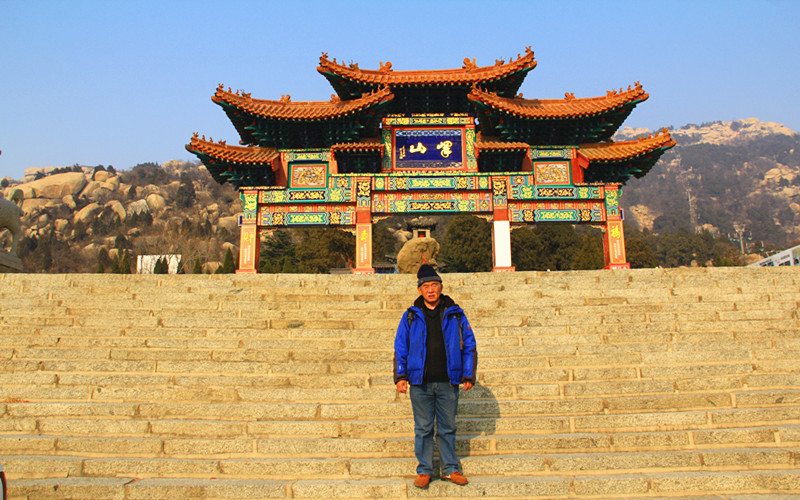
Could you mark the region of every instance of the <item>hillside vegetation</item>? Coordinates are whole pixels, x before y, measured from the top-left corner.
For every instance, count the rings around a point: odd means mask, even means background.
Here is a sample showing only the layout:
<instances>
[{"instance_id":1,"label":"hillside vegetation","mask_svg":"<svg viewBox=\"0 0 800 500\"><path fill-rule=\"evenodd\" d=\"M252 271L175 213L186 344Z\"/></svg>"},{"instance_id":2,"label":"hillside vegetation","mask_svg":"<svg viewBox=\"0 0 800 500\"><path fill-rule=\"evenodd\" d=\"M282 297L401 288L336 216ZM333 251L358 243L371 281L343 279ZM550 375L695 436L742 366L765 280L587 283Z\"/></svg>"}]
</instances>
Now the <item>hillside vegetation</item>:
<instances>
[{"instance_id":1,"label":"hillside vegetation","mask_svg":"<svg viewBox=\"0 0 800 500\"><path fill-rule=\"evenodd\" d=\"M236 255L235 244L238 240L238 216L240 205L237 192L231 187L218 185L205 169L192 162L169 161L163 164L143 163L127 171L116 172L113 168L76 166L54 169L30 169L20 183L3 179L6 198L16 189L21 189L24 195L22 224L24 233L19 247L26 272L135 272L137 255L181 254L185 271L215 271L229 251Z\"/></svg>"},{"instance_id":2,"label":"hillside vegetation","mask_svg":"<svg viewBox=\"0 0 800 500\"><path fill-rule=\"evenodd\" d=\"M647 176L632 180L626 185L621 199L628 223L658 234L673 232L680 228L693 232L705 231L734 236L738 227L750 252L789 247L800 240L800 135L781 125L749 119L730 122L716 122L699 126L691 125L670 132L678 144L664 155ZM623 129L615 139L627 139L647 131Z\"/></svg>"}]
</instances>

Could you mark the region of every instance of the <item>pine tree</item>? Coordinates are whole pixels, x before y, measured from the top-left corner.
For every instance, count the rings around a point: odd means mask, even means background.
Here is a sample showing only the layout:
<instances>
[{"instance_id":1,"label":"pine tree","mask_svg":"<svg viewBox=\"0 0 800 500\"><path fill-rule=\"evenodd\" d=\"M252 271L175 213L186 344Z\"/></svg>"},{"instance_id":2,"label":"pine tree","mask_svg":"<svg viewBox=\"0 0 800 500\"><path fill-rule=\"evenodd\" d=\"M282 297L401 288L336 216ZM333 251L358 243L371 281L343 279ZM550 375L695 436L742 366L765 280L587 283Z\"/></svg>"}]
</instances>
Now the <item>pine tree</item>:
<instances>
[{"instance_id":1,"label":"pine tree","mask_svg":"<svg viewBox=\"0 0 800 500\"><path fill-rule=\"evenodd\" d=\"M224 258L220 273L223 274L230 274L235 273L236 268L232 252L229 247Z\"/></svg>"}]
</instances>

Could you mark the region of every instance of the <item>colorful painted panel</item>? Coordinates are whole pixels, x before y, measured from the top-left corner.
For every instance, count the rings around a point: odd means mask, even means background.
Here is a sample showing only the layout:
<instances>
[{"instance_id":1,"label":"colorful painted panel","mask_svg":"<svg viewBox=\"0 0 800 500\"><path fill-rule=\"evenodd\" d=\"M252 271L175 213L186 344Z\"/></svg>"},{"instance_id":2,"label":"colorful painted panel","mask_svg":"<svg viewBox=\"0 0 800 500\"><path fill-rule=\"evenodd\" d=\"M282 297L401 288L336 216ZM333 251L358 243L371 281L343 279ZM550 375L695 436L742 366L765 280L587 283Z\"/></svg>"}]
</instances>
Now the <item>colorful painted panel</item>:
<instances>
[{"instance_id":1,"label":"colorful painted panel","mask_svg":"<svg viewBox=\"0 0 800 500\"><path fill-rule=\"evenodd\" d=\"M455 178L449 177L435 177L431 178L427 177L421 177L417 178L410 178L408 181L408 190L422 190L455 189L456 185Z\"/></svg>"},{"instance_id":2,"label":"colorful painted panel","mask_svg":"<svg viewBox=\"0 0 800 500\"><path fill-rule=\"evenodd\" d=\"M245 192L240 192L240 198L243 203L243 209L242 220L244 224L251 223L255 223L257 217L258 195L256 191L249 191Z\"/></svg>"},{"instance_id":3,"label":"colorful painted panel","mask_svg":"<svg viewBox=\"0 0 800 500\"><path fill-rule=\"evenodd\" d=\"M327 164L291 164L291 175L290 188L326 188Z\"/></svg>"},{"instance_id":4,"label":"colorful painted panel","mask_svg":"<svg viewBox=\"0 0 800 500\"><path fill-rule=\"evenodd\" d=\"M492 177L493 201L495 207L503 207L507 205L508 189L508 179L500 177Z\"/></svg>"},{"instance_id":5,"label":"colorful painted panel","mask_svg":"<svg viewBox=\"0 0 800 500\"><path fill-rule=\"evenodd\" d=\"M619 195L620 193L618 189L607 189L605 199L607 216L611 219L612 218L621 218L621 209L619 205Z\"/></svg>"},{"instance_id":6,"label":"colorful painted panel","mask_svg":"<svg viewBox=\"0 0 800 500\"><path fill-rule=\"evenodd\" d=\"M598 211L587 209L522 209L520 210L511 210L511 222L519 223L554 222L570 222L574 223L591 222L598 222L602 220L602 215Z\"/></svg>"},{"instance_id":7,"label":"colorful painted panel","mask_svg":"<svg viewBox=\"0 0 800 500\"><path fill-rule=\"evenodd\" d=\"M533 166L536 184L543 185L561 185L570 184L570 171L568 162L535 162Z\"/></svg>"},{"instance_id":8,"label":"colorful painted panel","mask_svg":"<svg viewBox=\"0 0 800 500\"><path fill-rule=\"evenodd\" d=\"M538 149L532 148L529 153L529 158L533 160L544 159L555 159L557 158L568 159L572 158L572 151L570 148L556 149Z\"/></svg>"},{"instance_id":9,"label":"colorful painted panel","mask_svg":"<svg viewBox=\"0 0 800 500\"><path fill-rule=\"evenodd\" d=\"M408 193L391 193L376 197L373 203L372 212L377 214L382 213L446 212L490 212L492 208L491 197L489 193L476 193L444 194L428 193L413 196Z\"/></svg>"},{"instance_id":10,"label":"colorful painted panel","mask_svg":"<svg viewBox=\"0 0 800 500\"><path fill-rule=\"evenodd\" d=\"M395 168L402 169L459 169L463 168L464 156L462 147L463 129L418 129L394 129L394 153Z\"/></svg>"},{"instance_id":11,"label":"colorful painted panel","mask_svg":"<svg viewBox=\"0 0 800 500\"><path fill-rule=\"evenodd\" d=\"M402 116L386 117L383 124L391 126L410 126L451 125L470 125L474 124L474 118L466 115L462 116L442 116L429 115L427 116L411 116L413 117Z\"/></svg>"},{"instance_id":12,"label":"colorful painted panel","mask_svg":"<svg viewBox=\"0 0 800 500\"><path fill-rule=\"evenodd\" d=\"M327 190L323 189L321 190L303 190L299 191L293 190L288 190L288 197L287 201L292 202L324 201L327 201Z\"/></svg>"},{"instance_id":13,"label":"colorful painted panel","mask_svg":"<svg viewBox=\"0 0 800 500\"><path fill-rule=\"evenodd\" d=\"M513 176L511 179L512 182L510 199L519 200L558 199L578 199L582 200L593 199L602 199L604 192L602 186L573 186L551 187L542 187L534 185L530 176Z\"/></svg>"},{"instance_id":14,"label":"colorful painted panel","mask_svg":"<svg viewBox=\"0 0 800 500\"><path fill-rule=\"evenodd\" d=\"M356 204L359 209L369 209L371 205L371 181L368 179L359 179L356 184Z\"/></svg>"},{"instance_id":15,"label":"colorful painted panel","mask_svg":"<svg viewBox=\"0 0 800 500\"><path fill-rule=\"evenodd\" d=\"M329 162L331 159L331 154L329 150L323 151L304 151L287 151L282 153L284 161L291 163L297 161L316 161Z\"/></svg>"}]
</instances>

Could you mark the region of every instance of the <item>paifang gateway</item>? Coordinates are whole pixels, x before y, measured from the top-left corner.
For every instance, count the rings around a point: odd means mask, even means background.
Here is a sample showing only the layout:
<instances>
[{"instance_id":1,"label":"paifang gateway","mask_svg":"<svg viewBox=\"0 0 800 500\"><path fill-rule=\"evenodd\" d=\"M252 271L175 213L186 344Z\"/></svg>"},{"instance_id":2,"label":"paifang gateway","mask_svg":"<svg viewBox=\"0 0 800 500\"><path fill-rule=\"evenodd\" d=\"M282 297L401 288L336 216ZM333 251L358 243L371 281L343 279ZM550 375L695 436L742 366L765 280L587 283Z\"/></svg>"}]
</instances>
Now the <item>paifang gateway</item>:
<instances>
[{"instance_id":1,"label":"paifang gateway","mask_svg":"<svg viewBox=\"0 0 800 500\"><path fill-rule=\"evenodd\" d=\"M467 57L459 69L397 72L388 61L375 70L360 69L358 64L342 64L322 53L317 70L328 80L335 92L328 101L293 102L288 94L277 100L254 99L247 93L218 87L211 100L222 107L241 137L238 147L194 134L186 149L198 157L217 182L235 185L243 202L238 273L257 273L261 231L297 226L331 226L355 232L356 239L355 273L374 273L371 254L373 222L395 214L474 214L492 222L493 271L512 271L510 229L546 221L593 225L604 231L605 269L627 268L620 203L621 186L631 177L643 177L665 151L676 144L666 129L634 141L614 142L610 139L634 108L649 97L638 82L600 97L578 98L568 92L563 99L527 99L517 93L525 77L538 64L530 47L515 59L481 67Z\"/></svg>"}]
</instances>

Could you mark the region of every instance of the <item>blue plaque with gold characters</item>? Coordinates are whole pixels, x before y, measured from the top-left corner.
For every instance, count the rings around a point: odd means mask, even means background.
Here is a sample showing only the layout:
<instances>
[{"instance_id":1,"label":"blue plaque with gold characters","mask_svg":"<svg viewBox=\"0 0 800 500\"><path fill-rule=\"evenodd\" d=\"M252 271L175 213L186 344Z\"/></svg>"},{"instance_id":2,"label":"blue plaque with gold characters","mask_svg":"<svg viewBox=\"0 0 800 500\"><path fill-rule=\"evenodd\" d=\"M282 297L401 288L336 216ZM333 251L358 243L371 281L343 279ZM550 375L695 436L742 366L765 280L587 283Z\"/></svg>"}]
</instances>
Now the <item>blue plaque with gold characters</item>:
<instances>
[{"instance_id":1,"label":"blue plaque with gold characters","mask_svg":"<svg viewBox=\"0 0 800 500\"><path fill-rule=\"evenodd\" d=\"M395 168L402 169L463 169L463 128L448 129L404 128L394 130L394 150Z\"/></svg>"}]
</instances>

